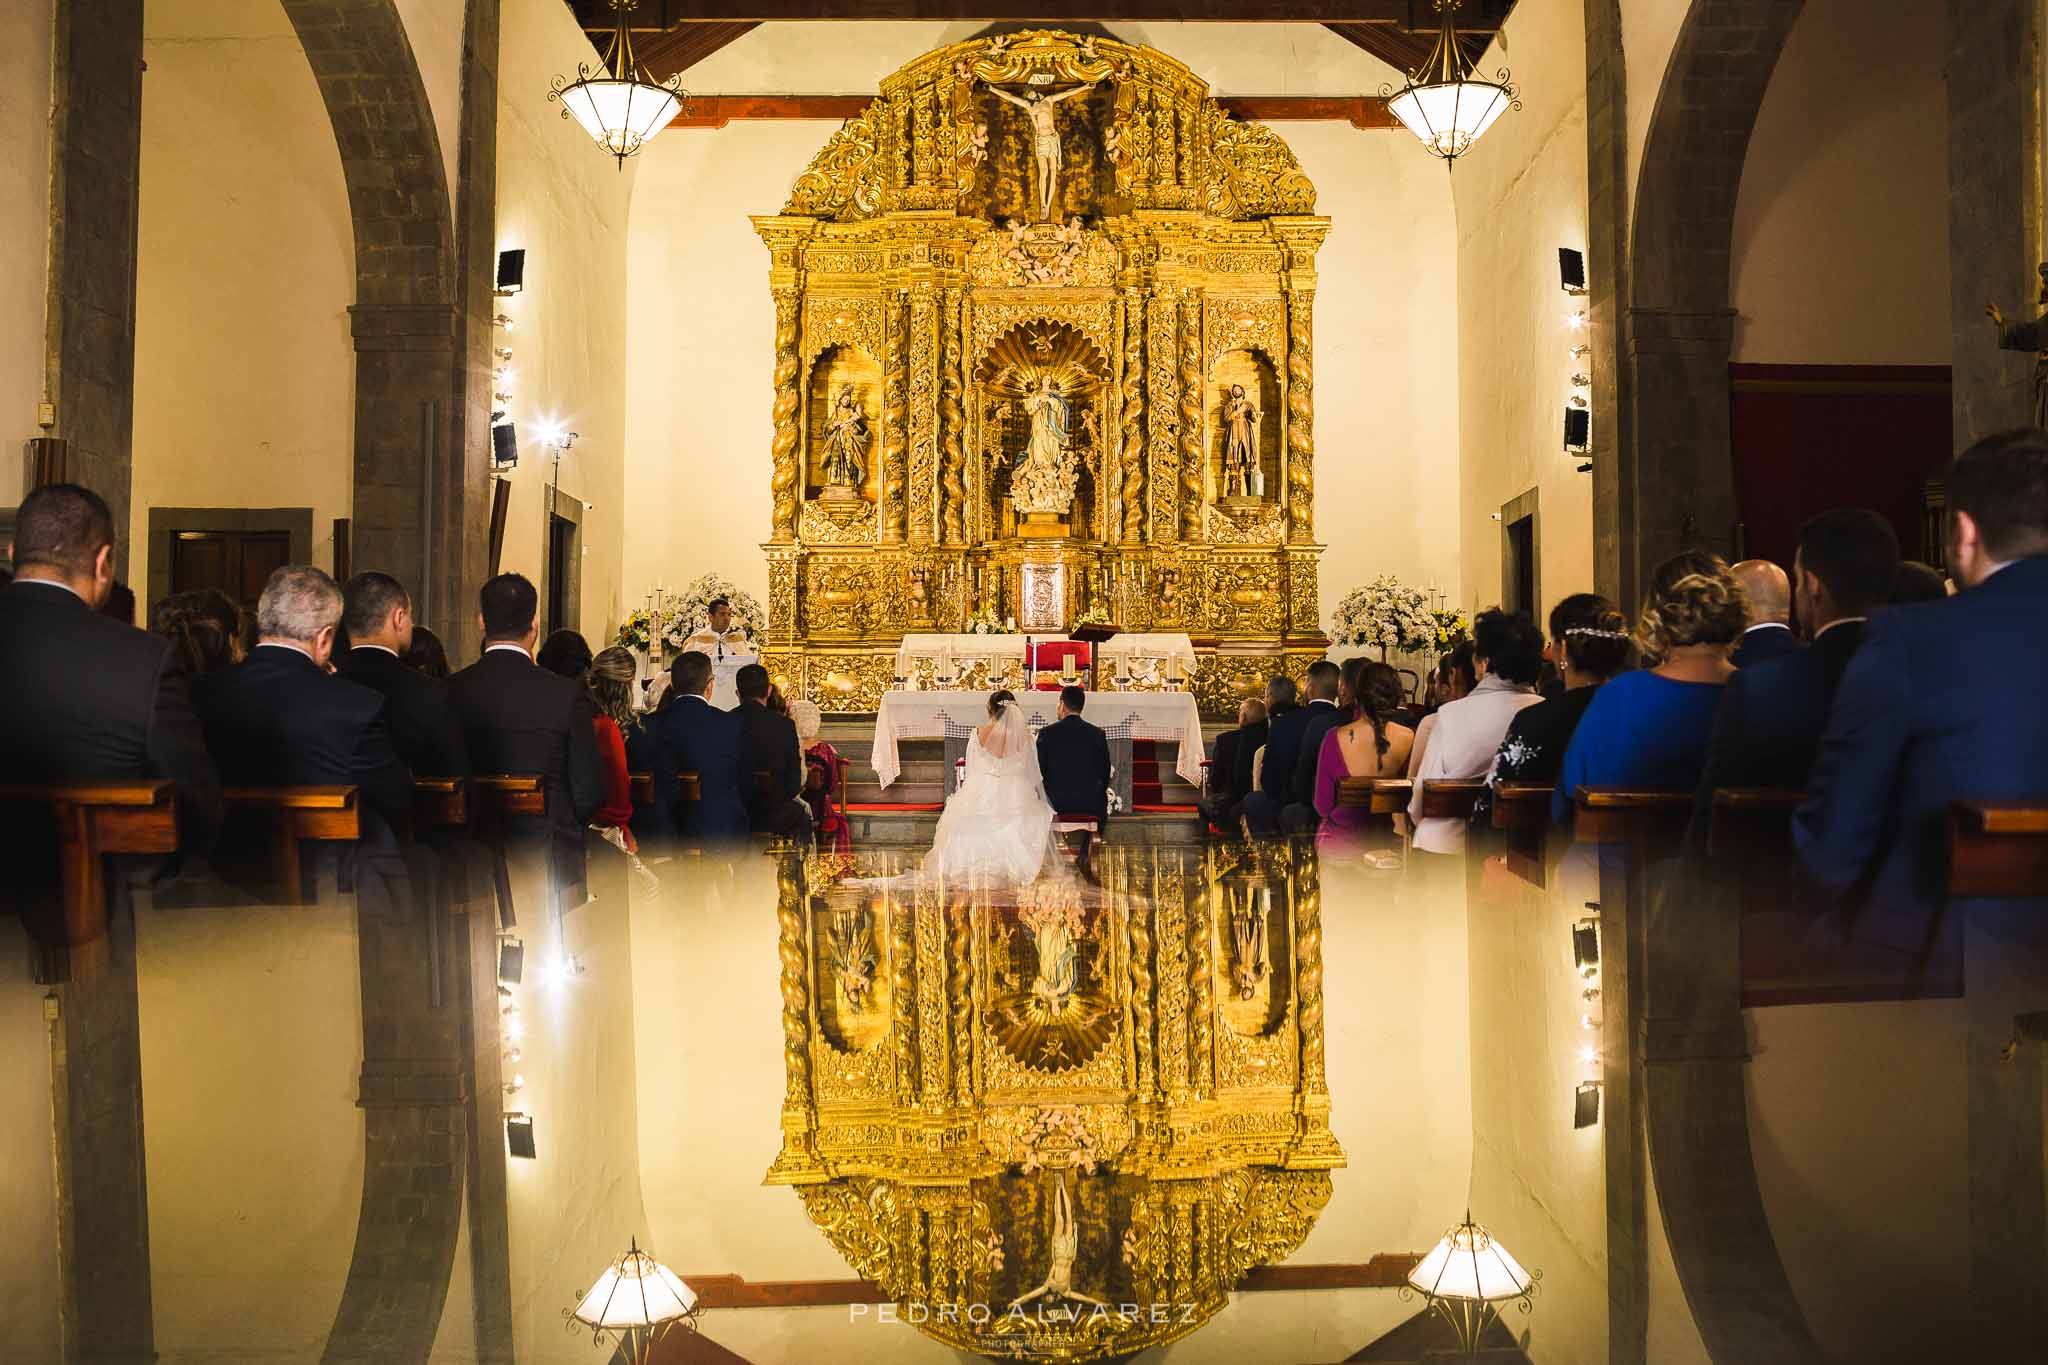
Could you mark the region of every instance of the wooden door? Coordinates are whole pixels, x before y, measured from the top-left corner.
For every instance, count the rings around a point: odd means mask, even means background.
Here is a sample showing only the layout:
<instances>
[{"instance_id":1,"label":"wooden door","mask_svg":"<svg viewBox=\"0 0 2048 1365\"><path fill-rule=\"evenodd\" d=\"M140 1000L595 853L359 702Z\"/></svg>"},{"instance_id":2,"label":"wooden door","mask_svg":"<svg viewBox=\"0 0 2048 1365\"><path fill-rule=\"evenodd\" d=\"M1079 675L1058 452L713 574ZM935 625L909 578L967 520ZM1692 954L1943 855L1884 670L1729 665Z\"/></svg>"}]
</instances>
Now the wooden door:
<instances>
[{"instance_id":1,"label":"wooden door","mask_svg":"<svg viewBox=\"0 0 2048 1365\"><path fill-rule=\"evenodd\" d=\"M171 593L208 588L218 589L253 612L265 583L273 571L291 562L289 530L246 531L174 530L171 534Z\"/></svg>"}]
</instances>

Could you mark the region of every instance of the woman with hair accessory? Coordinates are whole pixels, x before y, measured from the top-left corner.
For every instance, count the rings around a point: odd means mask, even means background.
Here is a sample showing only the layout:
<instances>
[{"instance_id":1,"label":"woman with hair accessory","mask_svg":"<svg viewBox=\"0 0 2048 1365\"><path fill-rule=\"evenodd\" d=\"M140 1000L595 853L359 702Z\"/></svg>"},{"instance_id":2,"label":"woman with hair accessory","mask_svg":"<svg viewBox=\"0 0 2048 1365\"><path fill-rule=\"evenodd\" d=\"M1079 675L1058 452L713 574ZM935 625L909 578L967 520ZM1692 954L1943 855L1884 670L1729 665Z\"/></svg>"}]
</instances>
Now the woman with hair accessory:
<instances>
[{"instance_id":1,"label":"woman with hair accessory","mask_svg":"<svg viewBox=\"0 0 2048 1365\"><path fill-rule=\"evenodd\" d=\"M1569 595L1554 607L1548 619L1552 640L1548 655L1559 667L1564 691L1516 714L1496 755L1486 791L1480 794L1472 816L1474 826L1491 825L1494 791L1503 783L1554 784L1571 738L1600 687L1630 666L1632 639L1621 612L1611 600L1592 592Z\"/></svg>"},{"instance_id":2,"label":"woman with hair accessory","mask_svg":"<svg viewBox=\"0 0 2048 1365\"><path fill-rule=\"evenodd\" d=\"M637 853L637 841L631 827L634 815L625 735L639 730L639 720L633 709L632 693L637 673L637 661L629 649L614 645L600 652L589 664L582 678L594 708L593 727L605 775L605 799L590 823L611 838L615 829L624 850Z\"/></svg>"},{"instance_id":3,"label":"woman with hair accessory","mask_svg":"<svg viewBox=\"0 0 2048 1365\"><path fill-rule=\"evenodd\" d=\"M1660 564L1654 572L1632 636L1645 667L1619 676L1596 690L1568 744L1552 800L1553 821L1570 823L1576 790L1588 786L1696 787L1701 774L1714 718L1725 684L1735 671L1729 658L1750 620L1747 600L1724 560L1707 552L1687 551Z\"/></svg>"},{"instance_id":4,"label":"woman with hair accessory","mask_svg":"<svg viewBox=\"0 0 2048 1365\"><path fill-rule=\"evenodd\" d=\"M997 690L988 702L989 719L975 730L967 744L965 780L947 801L923 869L924 875L958 883L976 879L993 884L1024 885L1033 881L1054 851L1052 827L1054 812L1044 792L1036 745L1024 713L1011 691Z\"/></svg>"},{"instance_id":5,"label":"woman with hair accessory","mask_svg":"<svg viewBox=\"0 0 2048 1365\"><path fill-rule=\"evenodd\" d=\"M788 713L796 729L805 765L805 777L801 797L810 810L818 848L844 854L851 850L850 827L847 816L837 807L843 763L832 744L820 738L822 712L818 704L806 698L788 703Z\"/></svg>"},{"instance_id":6,"label":"woman with hair accessory","mask_svg":"<svg viewBox=\"0 0 2048 1365\"><path fill-rule=\"evenodd\" d=\"M232 666L244 657L245 651L241 633L241 612L233 601L217 589L201 589L173 594L158 602L151 611L151 632L172 642L191 677Z\"/></svg>"}]
</instances>

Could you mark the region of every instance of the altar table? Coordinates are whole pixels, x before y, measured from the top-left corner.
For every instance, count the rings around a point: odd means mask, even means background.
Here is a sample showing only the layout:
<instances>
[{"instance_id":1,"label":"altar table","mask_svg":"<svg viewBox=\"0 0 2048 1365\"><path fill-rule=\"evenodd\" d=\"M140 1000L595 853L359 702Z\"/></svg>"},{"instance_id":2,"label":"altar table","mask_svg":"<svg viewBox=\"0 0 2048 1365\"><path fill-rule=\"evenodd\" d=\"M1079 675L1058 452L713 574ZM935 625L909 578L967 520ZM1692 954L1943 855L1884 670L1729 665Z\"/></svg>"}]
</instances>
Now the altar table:
<instances>
[{"instance_id":1,"label":"altar table","mask_svg":"<svg viewBox=\"0 0 2048 1365\"><path fill-rule=\"evenodd\" d=\"M963 634L912 633L904 636L896 657L896 675L909 678L918 659L932 660L942 672L956 658L1015 661L1021 666L1025 653L1025 635L1016 633L981 635Z\"/></svg>"},{"instance_id":2,"label":"altar table","mask_svg":"<svg viewBox=\"0 0 2048 1365\"><path fill-rule=\"evenodd\" d=\"M1089 692L1083 718L1103 729L1112 741L1142 739L1179 743L1175 772L1185 781L1200 789L1205 755L1199 711L1192 693ZM988 719L986 692L890 691L883 696L876 718L871 762L882 787L890 786L900 774L899 739L963 738ZM1058 695L1050 692L1030 692L1018 698L1034 731L1057 718ZM1129 763L1120 764L1120 789L1129 782Z\"/></svg>"}]
</instances>

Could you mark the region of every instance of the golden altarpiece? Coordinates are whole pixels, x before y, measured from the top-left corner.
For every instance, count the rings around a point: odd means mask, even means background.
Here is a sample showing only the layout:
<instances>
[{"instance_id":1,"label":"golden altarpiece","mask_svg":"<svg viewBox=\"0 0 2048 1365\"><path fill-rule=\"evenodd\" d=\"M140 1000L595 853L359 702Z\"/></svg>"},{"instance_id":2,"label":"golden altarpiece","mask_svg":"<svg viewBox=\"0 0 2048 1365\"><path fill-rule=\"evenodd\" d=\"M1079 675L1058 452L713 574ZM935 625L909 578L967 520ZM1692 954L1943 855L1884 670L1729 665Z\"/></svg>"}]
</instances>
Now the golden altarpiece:
<instances>
[{"instance_id":1,"label":"golden altarpiece","mask_svg":"<svg viewBox=\"0 0 2048 1365\"><path fill-rule=\"evenodd\" d=\"M999 1357L1080 1361L1123 1355L1182 1337L1213 1317L1248 1271L1293 1253L1325 1207L1343 1154L1329 1128L1319 881L1313 849L1239 847L1200 851L1101 849L1099 886L1068 879L1001 894L873 875L883 855L787 857L779 879L780 990L787 1076L781 1149L766 1182L794 1185L809 1217L856 1270L898 1301L900 1318L950 1345Z\"/></svg>"},{"instance_id":2,"label":"golden altarpiece","mask_svg":"<svg viewBox=\"0 0 2048 1365\"><path fill-rule=\"evenodd\" d=\"M789 690L837 711L874 709L892 677L895 647L906 632L959 632L978 618L1050 634L1093 621L1192 635L1202 656L1194 684L1206 710L1225 709L1279 665L1321 655L1313 479L1312 320L1315 256L1330 223L1313 214L1315 190L1277 134L1229 117L1188 67L1157 51L1106 39L1043 31L975 39L929 53L883 81L879 98L835 135L798 178L782 214L753 219L769 250L775 313L769 666Z\"/></svg>"}]
</instances>

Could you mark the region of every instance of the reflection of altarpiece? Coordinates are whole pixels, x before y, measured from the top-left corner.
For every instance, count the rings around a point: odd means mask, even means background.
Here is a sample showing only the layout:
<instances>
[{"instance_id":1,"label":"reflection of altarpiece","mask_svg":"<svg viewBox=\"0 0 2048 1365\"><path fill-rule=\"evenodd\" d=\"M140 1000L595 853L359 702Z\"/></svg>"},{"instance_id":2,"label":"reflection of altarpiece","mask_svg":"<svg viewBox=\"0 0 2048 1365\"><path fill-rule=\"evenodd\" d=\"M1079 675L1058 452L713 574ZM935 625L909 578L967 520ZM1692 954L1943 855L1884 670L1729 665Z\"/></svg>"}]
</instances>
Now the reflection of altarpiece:
<instances>
[{"instance_id":1,"label":"reflection of altarpiece","mask_svg":"<svg viewBox=\"0 0 2048 1365\"><path fill-rule=\"evenodd\" d=\"M1178 630L1208 642L1193 682L1206 710L1224 712L1275 668L1320 654L1313 478L1312 317L1315 255L1329 227L1293 154L1267 127L1233 121L1189 68L1153 49L1054 31L975 38L925 55L882 81L881 96L830 140L799 177L783 213L753 220L770 251L775 320L769 612L776 646L766 661L788 691L837 710L873 710L889 680L896 642L907 632L960 630L977 609L1059 630L1095 609L1129 630ZM859 480L849 477L852 422L839 405L850 390L869 444Z\"/></svg>"},{"instance_id":2,"label":"reflection of altarpiece","mask_svg":"<svg viewBox=\"0 0 2048 1365\"><path fill-rule=\"evenodd\" d=\"M784 861L777 916L787 1091L781 1115L783 1145L766 1181L796 1186L807 1214L854 1268L904 1304L903 1319L955 1347L1001 1358L1083 1361L1123 1355L1181 1338L1214 1315L1248 1271L1291 1254L1312 1227L1346 1158L1328 1128L1318 867L1312 850L1238 848L1191 854L1107 847L1098 856L1102 885L1081 898L1067 882L1000 894L870 877L880 869L842 857ZM1094 1303L1140 1305L1134 1319L1090 1311ZM1045 1313L1008 1311L1050 1297Z\"/></svg>"}]
</instances>

